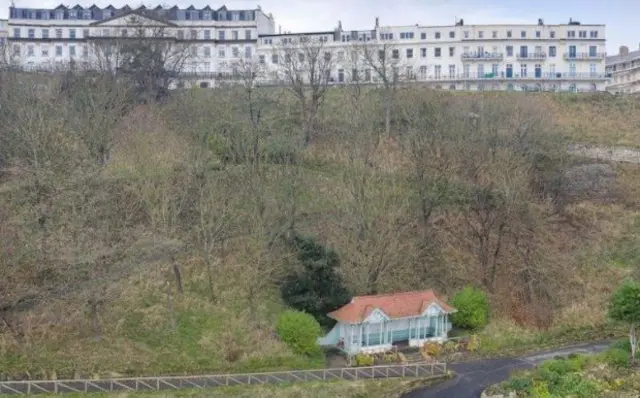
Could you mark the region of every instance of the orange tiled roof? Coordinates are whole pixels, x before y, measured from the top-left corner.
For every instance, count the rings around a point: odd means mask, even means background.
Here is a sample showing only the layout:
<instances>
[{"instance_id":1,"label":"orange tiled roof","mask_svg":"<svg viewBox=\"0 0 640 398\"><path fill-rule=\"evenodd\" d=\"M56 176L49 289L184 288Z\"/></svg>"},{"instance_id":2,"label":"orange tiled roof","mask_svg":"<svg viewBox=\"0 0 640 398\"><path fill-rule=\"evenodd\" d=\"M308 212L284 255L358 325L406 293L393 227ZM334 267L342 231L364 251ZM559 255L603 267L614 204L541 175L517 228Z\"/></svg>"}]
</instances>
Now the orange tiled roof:
<instances>
[{"instance_id":1,"label":"orange tiled roof","mask_svg":"<svg viewBox=\"0 0 640 398\"><path fill-rule=\"evenodd\" d=\"M338 321L346 323L359 323L363 321L377 308L392 319L420 316L432 303L438 304L442 309L448 313L455 312L454 308L438 298L432 290L425 291L409 292L390 294L386 294L367 296L357 296L352 299L350 303L328 314L328 316Z\"/></svg>"}]
</instances>

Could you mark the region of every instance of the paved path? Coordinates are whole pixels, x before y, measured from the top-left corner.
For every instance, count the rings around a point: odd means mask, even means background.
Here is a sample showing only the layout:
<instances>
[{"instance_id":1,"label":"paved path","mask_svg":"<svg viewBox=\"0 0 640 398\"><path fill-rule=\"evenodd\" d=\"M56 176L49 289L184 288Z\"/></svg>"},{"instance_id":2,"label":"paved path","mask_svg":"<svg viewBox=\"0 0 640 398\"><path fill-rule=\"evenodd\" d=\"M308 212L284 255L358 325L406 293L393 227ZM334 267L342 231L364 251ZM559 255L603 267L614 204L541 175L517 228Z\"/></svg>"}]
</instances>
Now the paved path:
<instances>
[{"instance_id":1,"label":"paved path","mask_svg":"<svg viewBox=\"0 0 640 398\"><path fill-rule=\"evenodd\" d=\"M605 342L589 343L577 345L560 349L551 350L516 358L495 359L453 364L449 364L448 368L456 373L456 377L444 383L412 391L401 397L405 398L478 398L487 387L507 379L512 371L517 370L533 368L544 360L551 359L557 355L567 355L573 353L582 353L587 354L600 352L608 348L610 341Z\"/></svg>"}]
</instances>

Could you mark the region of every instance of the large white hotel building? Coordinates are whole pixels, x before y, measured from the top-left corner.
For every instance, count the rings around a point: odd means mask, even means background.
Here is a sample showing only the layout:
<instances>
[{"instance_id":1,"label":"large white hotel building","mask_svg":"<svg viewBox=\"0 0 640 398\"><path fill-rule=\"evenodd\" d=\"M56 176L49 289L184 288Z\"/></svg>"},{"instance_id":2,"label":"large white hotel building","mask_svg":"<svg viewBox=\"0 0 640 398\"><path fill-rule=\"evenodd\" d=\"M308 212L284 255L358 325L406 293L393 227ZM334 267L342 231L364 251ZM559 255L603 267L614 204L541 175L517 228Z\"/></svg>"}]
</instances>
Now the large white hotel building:
<instances>
[{"instance_id":1,"label":"large white hotel building","mask_svg":"<svg viewBox=\"0 0 640 398\"><path fill-rule=\"evenodd\" d=\"M27 68L44 68L67 63L72 59L90 66L95 62L95 42L111 38L126 38L133 31L132 21L162 28L177 42L186 43L190 48L185 71L191 83L206 87L215 85L217 80L228 77L237 61L251 59L264 67L264 79L273 80L282 72L281 50L283 44L295 43L300 37L315 38L333 58L332 69L327 76L333 84L348 84L351 76L353 48L364 46L386 46L407 79L442 89L463 90L569 91L573 92L604 91L607 81L605 67L605 25L585 24L570 20L565 24L547 24L541 19L529 25L472 25L460 21L454 25L432 26L411 25L403 26L381 26L377 20L371 30L347 31L341 27L323 32L299 33L277 33L273 16L259 9L237 10L187 7L130 8L65 6L61 5L54 9L10 8L8 27L9 50L13 61ZM375 84L377 74L364 70L360 79Z\"/></svg>"}]
</instances>

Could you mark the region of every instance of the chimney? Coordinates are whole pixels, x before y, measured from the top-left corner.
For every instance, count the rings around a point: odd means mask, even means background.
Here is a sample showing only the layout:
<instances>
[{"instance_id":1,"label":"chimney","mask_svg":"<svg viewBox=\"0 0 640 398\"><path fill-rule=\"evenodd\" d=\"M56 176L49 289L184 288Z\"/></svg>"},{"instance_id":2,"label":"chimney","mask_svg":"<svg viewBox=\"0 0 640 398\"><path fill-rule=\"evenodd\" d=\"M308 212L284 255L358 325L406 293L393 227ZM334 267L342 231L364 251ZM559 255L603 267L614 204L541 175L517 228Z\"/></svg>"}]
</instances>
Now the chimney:
<instances>
[{"instance_id":1,"label":"chimney","mask_svg":"<svg viewBox=\"0 0 640 398\"><path fill-rule=\"evenodd\" d=\"M282 34L282 27L283 26L279 25L279 34Z\"/></svg>"},{"instance_id":2,"label":"chimney","mask_svg":"<svg viewBox=\"0 0 640 398\"><path fill-rule=\"evenodd\" d=\"M341 32L343 29L342 24L340 20L338 24L338 28Z\"/></svg>"},{"instance_id":3,"label":"chimney","mask_svg":"<svg viewBox=\"0 0 640 398\"><path fill-rule=\"evenodd\" d=\"M619 51L619 55L624 56L630 55L629 54L629 50L627 46L620 46Z\"/></svg>"},{"instance_id":4,"label":"chimney","mask_svg":"<svg viewBox=\"0 0 640 398\"><path fill-rule=\"evenodd\" d=\"M379 28L379 17L376 17L375 20L375 28Z\"/></svg>"}]
</instances>

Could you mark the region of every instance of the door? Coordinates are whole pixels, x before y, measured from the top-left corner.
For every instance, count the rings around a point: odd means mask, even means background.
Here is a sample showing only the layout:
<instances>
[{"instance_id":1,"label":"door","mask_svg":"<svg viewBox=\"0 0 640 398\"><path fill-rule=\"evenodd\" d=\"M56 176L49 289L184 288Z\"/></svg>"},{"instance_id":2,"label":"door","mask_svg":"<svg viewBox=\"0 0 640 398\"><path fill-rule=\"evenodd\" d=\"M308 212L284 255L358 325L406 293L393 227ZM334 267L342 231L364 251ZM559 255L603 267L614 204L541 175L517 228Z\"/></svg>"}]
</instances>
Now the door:
<instances>
[{"instance_id":1,"label":"door","mask_svg":"<svg viewBox=\"0 0 640 398\"><path fill-rule=\"evenodd\" d=\"M542 69L540 64L536 64L535 67L535 78L541 78L542 76Z\"/></svg>"},{"instance_id":2,"label":"door","mask_svg":"<svg viewBox=\"0 0 640 398\"><path fill-rule=\"evenodd\" d=\"M512 78L513 76L513 65L511 64L507 64L506 67L506 77L508 78Z\"/></svg>"},{"instance_id":3,"label":"door","mask_svg":"<svg viewBox=\"0 0 640 398\"><path fill-rule=\"evenodd\" d=\"M520 57L523 58L527 58L528 56L528 47L526 46L521 46L520 49Z\"/></svg>"},{"instance_id":4,"label":"door","mask_svg":"<svg viewBox=\"0 0 640 398\"><path fill-rule=\"evenodd\" d=\"M569 57L572 58L576 58L577 54L576 46L575 45L571 45L570 47L569 45Z\"/></svg>"}]
</instances>

